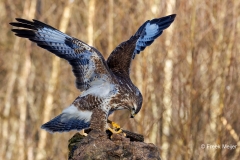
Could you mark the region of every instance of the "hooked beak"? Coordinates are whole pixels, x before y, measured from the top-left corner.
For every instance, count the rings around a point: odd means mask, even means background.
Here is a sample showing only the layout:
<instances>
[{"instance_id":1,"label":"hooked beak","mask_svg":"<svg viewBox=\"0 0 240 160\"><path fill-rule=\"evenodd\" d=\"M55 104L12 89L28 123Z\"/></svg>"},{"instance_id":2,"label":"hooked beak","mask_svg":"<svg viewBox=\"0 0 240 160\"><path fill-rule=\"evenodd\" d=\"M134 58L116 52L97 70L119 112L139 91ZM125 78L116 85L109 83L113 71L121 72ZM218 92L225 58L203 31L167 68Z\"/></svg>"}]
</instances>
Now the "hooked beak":
<instances>
[{"instance_id":1,"label":"hooked beak","mask_svg":"<svg viewBox=\"0 0 240 160\"><path fill-rule=\"evenodd\" d=\"M137 114L135 114L135 110L132 110L131 108L131 114L130 118L135 118L133 117Z\"/></svg>"}]
</instances>

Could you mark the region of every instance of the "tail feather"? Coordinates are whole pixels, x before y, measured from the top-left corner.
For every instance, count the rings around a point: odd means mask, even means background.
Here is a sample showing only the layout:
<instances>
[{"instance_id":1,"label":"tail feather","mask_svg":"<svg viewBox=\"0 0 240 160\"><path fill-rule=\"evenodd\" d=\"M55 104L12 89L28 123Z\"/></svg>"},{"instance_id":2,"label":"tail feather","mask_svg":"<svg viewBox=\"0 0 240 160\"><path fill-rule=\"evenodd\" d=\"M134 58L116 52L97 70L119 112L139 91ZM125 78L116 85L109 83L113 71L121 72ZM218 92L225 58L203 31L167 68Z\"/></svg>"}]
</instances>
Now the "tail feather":
<instances>
[{"instance_id":1,"label":"tail feather","mask_svg":"<svg viewBox=\"0 0 240 160\"><path fill-rule=\"evenodd\" d=\"M85 120L78 119L77 117L67 118L65 113L62 113L48 122L42 125L41 128L46 130L47 131L52 133L57 132L67 132L71 130L81 130L89 127L90 126L90 122L86 122Z\"/></svg>"}]
</instances>

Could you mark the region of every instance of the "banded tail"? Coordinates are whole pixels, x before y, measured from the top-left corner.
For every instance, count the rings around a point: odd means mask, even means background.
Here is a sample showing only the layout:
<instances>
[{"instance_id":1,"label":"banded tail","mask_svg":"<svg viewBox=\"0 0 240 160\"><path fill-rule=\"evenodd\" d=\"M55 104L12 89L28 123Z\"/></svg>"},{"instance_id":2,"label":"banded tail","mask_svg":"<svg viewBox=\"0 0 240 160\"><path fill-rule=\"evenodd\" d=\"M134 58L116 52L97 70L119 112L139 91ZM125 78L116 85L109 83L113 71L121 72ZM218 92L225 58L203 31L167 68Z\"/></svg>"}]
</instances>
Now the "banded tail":
<instances>
[{"instance_id":1,"label":"banded tail","mask_svg":"<svg viewBox=\"0 0 240 160\"><path fill-rule=\"evenodd\" d=\"M91 112L89 111L81 111L77 110L75 106L72 105L64 110L63 110L62 114L59 115L41 126L41 129L45 129L47 131L51 133L58 132L68 132L72 130L79 130L77 131L90 127Z\"/></svg>"},{"instance_id":2,"label":"banded tail","mask_svg":"<svg viewBox=\"0 0 240 160\"><path fill-rule=\"evenodd\" d=\"M74 118L69 118L71 119L64 118L64 113L62 113L48 122L42 125L41 128L41 129L45 129L47 131L52 133L57 132L68 132L72 130L81 130L89 127L90 126L90 122L85 122L85 120L77 119L76 117Z\"/></svg>"}]
</instances>

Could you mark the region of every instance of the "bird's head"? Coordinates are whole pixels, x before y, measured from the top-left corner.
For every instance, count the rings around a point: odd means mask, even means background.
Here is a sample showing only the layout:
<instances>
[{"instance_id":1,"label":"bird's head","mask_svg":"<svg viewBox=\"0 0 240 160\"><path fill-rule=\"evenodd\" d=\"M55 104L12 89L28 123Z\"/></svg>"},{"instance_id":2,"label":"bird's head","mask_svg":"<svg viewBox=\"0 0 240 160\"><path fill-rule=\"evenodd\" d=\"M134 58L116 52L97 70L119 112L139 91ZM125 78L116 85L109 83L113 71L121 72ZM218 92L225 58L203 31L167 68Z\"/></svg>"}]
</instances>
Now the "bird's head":
<instances>
[{"instance_id":1,"label":"bird's head","mask_svg":"<svg viewBox=\"0 0 240 160\"><path fill-rule=\"evenodd\" d=\"M142 106L142 96L140 92L138 91L137 95L135 100L132 101L132 106L131 104L129 108L131 115L130 119L131 118L134 118L135 116L140 110Z\"/></svg>"}]
</instances>

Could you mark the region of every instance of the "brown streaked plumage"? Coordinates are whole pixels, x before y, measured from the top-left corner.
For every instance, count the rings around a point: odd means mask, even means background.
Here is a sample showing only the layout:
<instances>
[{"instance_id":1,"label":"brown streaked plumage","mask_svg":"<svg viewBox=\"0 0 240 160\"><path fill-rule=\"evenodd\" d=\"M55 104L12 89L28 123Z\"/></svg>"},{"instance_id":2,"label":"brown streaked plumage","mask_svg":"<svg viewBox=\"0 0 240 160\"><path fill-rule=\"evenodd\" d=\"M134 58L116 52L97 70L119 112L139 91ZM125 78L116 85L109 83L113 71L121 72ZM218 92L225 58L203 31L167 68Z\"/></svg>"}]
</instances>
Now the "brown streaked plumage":
<instances>
[{"instance_id":1,"label":"brown streaked plumage","mask_svg":"<svg viewBox=\"0 0 240 160\"><path fill-rule=\"evenodd\" d=\"M46 24L36 20L30 21L16 17L17 22L11 22L10 25L17 27L22 27L19 29L12 29L16 36L27 38L35 43L39 46L68 61L76 78L76 87L83 93L76 98L74 102L59 115L48 122L42 125L42 129L45 129L50 132L64 132L72 130L81 130L90 127L93 129L104 131L107 127L107 117L116 110L127 109L131 111L132 117L140 111L142 104L142 96L139 90L132 82L130 78L130 68L132 59L153 42L156 38L162 34L163 30L169 27L174 20L176 15L175 14L164 17L146 21L130 39L120 44L110 55L106 62L98 50L77 39L67 35L52 27Z\"/></svg>"}]
</instances>

